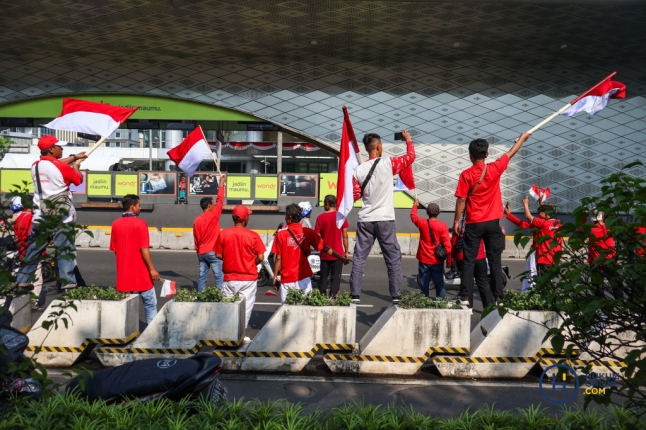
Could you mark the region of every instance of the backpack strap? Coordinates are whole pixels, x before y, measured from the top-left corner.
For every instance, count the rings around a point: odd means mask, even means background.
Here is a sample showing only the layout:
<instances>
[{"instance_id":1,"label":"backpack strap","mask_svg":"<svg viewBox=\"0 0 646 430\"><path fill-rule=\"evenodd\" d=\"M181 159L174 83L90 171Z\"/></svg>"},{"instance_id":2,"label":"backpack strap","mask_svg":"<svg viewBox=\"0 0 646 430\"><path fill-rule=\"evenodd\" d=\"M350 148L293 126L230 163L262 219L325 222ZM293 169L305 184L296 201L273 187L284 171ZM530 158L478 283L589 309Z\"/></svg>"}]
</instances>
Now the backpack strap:
<instances>
[{"instance_id":1,"label":"backpack strap","mask_svg":"<svg viewBox=\"0 0 646 430\"><path fill-rule=\"evenodd\" d=\"M35 163L35 166L36 180L38 195L39 193L42 199L43 192L42 194L42 187L40 179L39 170L39 166L40 160Z\"/></svg>"},{"instance_id":2,"label":"backpack strap","mask_svg":"<svg viewBox=\"0 0 646 430\"><path fill-rule=\"evenodd\" d=\"M382 158L377 158L371 167L368 173L361 186L362 194L373 174L377 165L381 159Z\"/></svg>"},{"instance_id":3,"label":"backpack strap","mask_svg":"<svg viewBox=\"0 0 646 430\"><path fill-rule=\"evenodd\" d=\"M436 241L433 230L432 229L430 223L430 219L427 219L428 229L429 229L429 233L433 246L436 246Z\"/></svg>"},{"instance_id":4,"label":"backpack strap","mask_svg":"<svg viewBox=\"0 0 646 430\"><path fill-rule=\"evenodd\" d=\"M470 196L476 190L483 180L484 177L487 169L487 164L485 164L485 166L478 181L470 191L469 190L468 196Z\"/></svg>"}]
</instances>

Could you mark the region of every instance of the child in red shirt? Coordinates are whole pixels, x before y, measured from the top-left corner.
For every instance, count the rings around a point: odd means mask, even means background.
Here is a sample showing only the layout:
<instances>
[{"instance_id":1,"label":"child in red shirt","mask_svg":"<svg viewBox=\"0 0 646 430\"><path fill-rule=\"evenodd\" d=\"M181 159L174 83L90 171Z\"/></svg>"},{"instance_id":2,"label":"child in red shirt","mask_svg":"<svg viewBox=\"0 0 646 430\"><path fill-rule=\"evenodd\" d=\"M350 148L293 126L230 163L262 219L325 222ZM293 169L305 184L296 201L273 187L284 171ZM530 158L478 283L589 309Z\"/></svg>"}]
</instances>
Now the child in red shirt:
<instances>
[{"instance_id":1,"label":"child in red shirt","mask_svg":"<svg viewBox=\"0 0 646 430\"><path fill-rule=\"evenodd\" d=\"M285 218L287 226L276 233L272 249L275 256L274 279L274 288L276 288L278 274L282 267L280 286L281 303L285 302L288 289L303 289L306 293L312 290L311 279L313 275L307 258L312 247L321 252L331 255L340 260L346 265L351 261L347 258L340 255L332 249L325 245L321 237L312 229L302 227L300 223L302 210L297 204L291 204L286 207Z\"/></svg>"}]
</instances>

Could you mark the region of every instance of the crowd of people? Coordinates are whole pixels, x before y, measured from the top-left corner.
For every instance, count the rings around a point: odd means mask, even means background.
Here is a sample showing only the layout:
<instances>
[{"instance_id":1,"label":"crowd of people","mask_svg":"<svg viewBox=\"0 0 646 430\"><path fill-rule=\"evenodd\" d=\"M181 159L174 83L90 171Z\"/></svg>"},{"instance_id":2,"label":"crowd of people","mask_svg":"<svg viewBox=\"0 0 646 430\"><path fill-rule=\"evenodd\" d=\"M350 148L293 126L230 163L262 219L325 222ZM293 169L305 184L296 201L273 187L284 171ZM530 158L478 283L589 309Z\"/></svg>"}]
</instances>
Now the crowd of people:
<instances>
[{"instance_id":1,"label":"crowd of people","mask_svg":"<svg viewBox=\"0 0 646 430\"><path fill-rule=\"evenodd\" d=\"M517 219L502 202L500 179L508 164L530 135L523 132L507 153L487 165L489 146L485 139L476 139L469 144L469 155L472 166L462 172L457 183L455 215L452 229L438 219L440 207L433 202L426 206L427 218L418 216L419 202L416 198L409 217L421 234L417 252L419 288L428 297L432 280L437 298L446 298L444 265L461 279L457 302L473 307L475 281L484 306L497 302L503 295L504 282L501 258L505 245L505 235L499 222L503 215L519 227L533 229L535 251L528 261L528 273L539 274L554 263L554 254L561 250L561 239L553 236L561 222L553 217L556 207L540 201L537 217L531 214L527 197L523 201L526 220ZM390 295L394 304L399 303L402 281L401 252L396 235L393 177L411 165L415 159L415 151L410 133L402 131L407 149L403 156L383 157L383 145L379 134L366 134L363 140L369 159L358 166L353 174L354 200L363 200L356 223L356 244L350 261L347 219L337 225L336 196L330 195L324 197L324 213L318 216L313 229L310 220L312 208L308 201L285 207L285 224L276 234L270 251L275 255L273 284L284 303L289 289L312 290L312 272L308 259L312 249L320 252L321 264L319 290L325 294L339 295L342 266L353 262L350 280L352 303L359 304L365 263L376 239L379 244L387 269ZM242 204L232 209L233 226L222 230L220 226L226 190L226 175L221 174L216 198L206 196L199 201L202 212L193 223L194 243L199 267L198 290L205 290L209 271L213 272L216 284L227 298L237 294L245 298L247 304L246 325L250 318L257 290L258 264L264 261L267 249L260 236L249 228L252 211ZM17 287L39 291L42 286L42 273L38 258L48 244L33 240L39 229L39 218L50 209L44 201L58 201L65 208L64 224L76 221L70 186L81 184L82 178L77 161L86 158L85 152L62 158L62 147L66 144L52 136L43 136L38 144L42 156L31 166L34 185L34 213L24 209L20 200L12 201L14 230L25 262L17 276ZM141 203L139 196L130 194L122 198L123 214L112 223L110 248L116 255L116 290L140 294L144 305L146 321L150 323L158 311L153 282L161 279L151 258L148 224L140 217ZM54 247L68 250L67 255L58 255L57 264L64 291L78 286L75 248L68 236L57 230L50 236ZM590 246L590 260L594 260L599 248L612 248L602 214L596 217L593 232L600 242ZM523 289L532 287L530 275Z\"/></svg>"}]
</instances>

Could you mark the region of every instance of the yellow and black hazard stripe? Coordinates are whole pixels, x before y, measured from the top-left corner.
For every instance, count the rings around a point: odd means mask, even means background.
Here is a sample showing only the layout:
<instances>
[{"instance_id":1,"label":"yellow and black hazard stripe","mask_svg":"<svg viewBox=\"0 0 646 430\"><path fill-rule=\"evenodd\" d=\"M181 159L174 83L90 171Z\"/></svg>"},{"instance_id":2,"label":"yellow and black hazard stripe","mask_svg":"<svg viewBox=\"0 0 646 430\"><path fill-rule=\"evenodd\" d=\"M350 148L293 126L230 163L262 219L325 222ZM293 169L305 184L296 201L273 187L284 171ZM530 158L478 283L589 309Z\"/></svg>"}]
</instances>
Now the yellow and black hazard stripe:
<instances>
[{"instance_id":1,"label":"yellow and black hazard stripe","mask_svg":"<svg viewBox=\"0 0 646 430\"><path fill-rule=\"evenodd\" d=\"M243 343L244 336L237 341L204 340L200 340L193 348L186 349L182 348L121 348L103 347L98 349L97 353L128 354L154 354L158 355L162 354L167 355L171 354L176 355L192 355L196 354L205 346L238 346ZM239 353L234 352L233 356L240 357ZM222 357L229 356L216 354L217 355Z\"/></svg>"},{"instance_id":2,"label":"yellow and black hazard stripe","mask_svg":"<svg viewBox=\"0 0 646 430\"><path fill-rule=\"evenodd\" d=\"M459 357L441 356L433 357L433 363L459 363L463 364L476 363L498 364L511 363L536 363L540 360L538 356L530 357Z\"/></svg>"},{"instance_id":3,"label":"yellow and black hazard stripe","mask_svg":"<svg viewBox=\"0 0 646 430\"><path fill-rule=\"evenodd\" d=\"M47 352L70 353L82 353L86 346L78 347L73 347L51 346L28 346L26 351L35 352Z\"/></svg>"},{"instance_id":4,"label":"yellow and black hazard stripe","mask_svg":"<svg viewBox=\"0 0 646 430\"><path fill-rule=\"evenodd\" d=\"M566 355L565 350L561 350L561 352L556 354L556 350L552 348L541 348L538 353L537 355L541 357L548 356L562 356ZM573 350L571 354L576 355L578 354L578 350Z\"/></svg>"},{"instance_id":5,"label":"yellow and black hazard stripe","mask_svg":"<svg viewBox=\"0 0 646 430\"><path fill-rule=\"evenodd\" d=\"M443 354L456 354L465 355L469 353L469 348L441 347L432 347L427 350L425 354L421 356L396 356L374 355L363 355L326 354L324 359L334 361L366 361L379 362L402 363L423 363L434 354L440 353Z\"/></svg>"},{"instance_id":6,"label":"yellow and black hazard stripe","mask_svg":"<svg viewBox=\"0 0 646 430\"><path fill-rule=\"evenodd\" d=\"M584 367L588 365L595 366L623 367L627 367L627 365L625 362L612 360L587 360L551 359L542 359L539 364L546 366L557 364L567 364L571 366L579 366Z\"/></svg>"},{"instance_id":7,"label":"yellow and black hazard stripe","mask_svg":"<svg viewBox=\"0 0 646 430\"><path fill-rule=\"evenodd\" d=\"M30 345L27 347L27 351L35 352L37 351L52 352L88 353L98 344L113 344L117 345L122 344L126 344L130 342L135 338L139 336L140 332L136 331L127 337L119 339L117 338L86 338L79 347L61 346L36 346Z\"/></svg>"},{"instance_id":8,"label":"yellow and black hazard stripe","mask_svg":"<svg viewBox=\"0 0 646 430\"><path fill-rule=\"evenodd\" d=\"M271 358L312 358L318 350L329 351L353 351L355 348L355 344L316 344L310 351L300 352L288 352L280 351L276 352L264 351L246 351L246 357Z\"/></svg>"}]
</instances>

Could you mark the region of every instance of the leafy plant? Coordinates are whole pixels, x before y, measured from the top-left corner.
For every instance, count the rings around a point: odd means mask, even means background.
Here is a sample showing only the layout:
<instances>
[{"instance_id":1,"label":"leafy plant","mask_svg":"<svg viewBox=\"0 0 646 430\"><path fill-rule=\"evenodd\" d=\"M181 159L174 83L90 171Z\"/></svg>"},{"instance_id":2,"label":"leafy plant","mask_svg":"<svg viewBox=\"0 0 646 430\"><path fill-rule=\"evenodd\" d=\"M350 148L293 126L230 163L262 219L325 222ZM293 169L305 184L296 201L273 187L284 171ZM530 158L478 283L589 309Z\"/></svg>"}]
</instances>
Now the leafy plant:
<instances>
[{"instance_id":1,"label":"leafy plant","mask_svg":"<svg viewBox=\"0 0 646 430\"><path fill-rule=\"evenodd\" d=\"M173 299L177 302L209 302L213 303L224 302L235 302L241 300L239 295L235 293L234 297L225 297L219 287L207 287L201 292L193 289L183 288L178 289Z\"/></svg>"},{"instance_id":2,"label":"leafy plant","mask_svg":"<svg viewBox=\"0 0 646 430\"><path fill-rule=\"evenodd\" d=\"M71 290L62 296L60 299L67 300L94 300L115 301L125 300L129 295L128 293L117 292L114 287L102 288L92 284L90 287L82 288L76 288Z\"/></svg>"},{"instance_id":3,"label":"leafy plant","mask_svg":"<svg viewBox=\"0 0 646 430\"><path fill-rule=\"evenodd\" d=\"M307 293L303 290L299 289L289 289L286 298L285 303L291 305L322 306L349 306L351 303L351 297L349 293L345 291L336 296L329 297L318 290L313 290Z\"/></svg>"},{"instance_id":4,"label":"leafy plant","mask_svg":"<svg viewBox=\"0 0 646 430\"><path fill-rule=\"evenodd\" d=\"M619 374L623 383L606 395L586 395L586 405L591 401L607 405L623 397L626 406L642 417L646 414L646 297L644 286L646 275L646 235L642 229L646 226L646 180L631 175L634 169L640 169L641 163L632 163L602 181L600 196L582 198L581 205L572 212L572 221L564 223L555 233L556 237L568 238L561 251L554 253L555 264L533 279L536 285L530 297L544 308L557 311L563 321L560 327L549 329L545 338L551 338L552 346L559 352L569 343L564 355L569 358L575 350L586 353L594 360L624 361L626 365ZM603 211L608 232L603 238L596 237L588 220ZM589 262L589 244L611 239L615 248L599 249L599 256ZM503 300L499 309L502 314L515 303ZM528 241L519 232L514 239L517 244ZM552 241L548 236L539 238L539 242ZM589 366L582 369L583 373L591 372ZM607 373L615 373L609 367Z\"/></svg>"},{"instance_id":5,"label":"leafy plant","mask_svg":"<svg viewBox=\"0 0 646 430\"><path fill-rule=\"evenodd\" d=\"M434 298L427 297L421 293L417 293L406 291L401 293L399 307L406 309L461 309L460 305L456 304L455 302L448 299Z\"/></svg>"}]
</instances>

